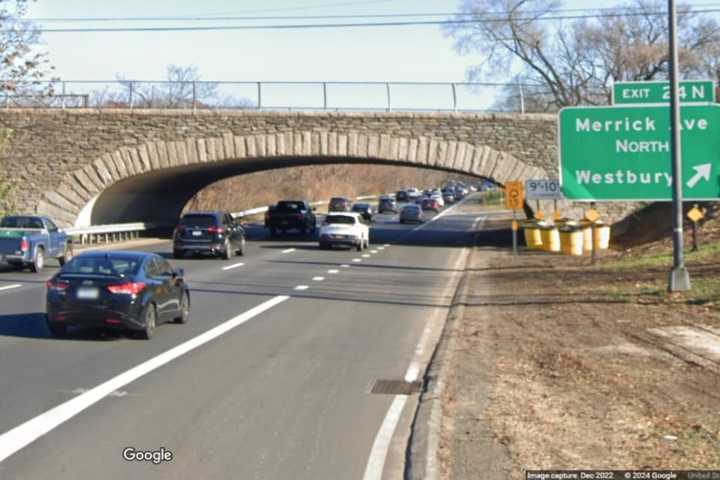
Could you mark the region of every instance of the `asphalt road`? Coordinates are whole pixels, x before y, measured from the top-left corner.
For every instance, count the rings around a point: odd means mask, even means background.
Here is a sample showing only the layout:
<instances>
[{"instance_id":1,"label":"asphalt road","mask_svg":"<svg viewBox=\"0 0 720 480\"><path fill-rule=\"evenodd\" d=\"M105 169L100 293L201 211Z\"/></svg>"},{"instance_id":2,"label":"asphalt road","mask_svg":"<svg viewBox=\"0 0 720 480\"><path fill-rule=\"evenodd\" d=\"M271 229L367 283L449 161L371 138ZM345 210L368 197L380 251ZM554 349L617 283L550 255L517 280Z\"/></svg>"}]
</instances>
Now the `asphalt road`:
<instances>
[{"instance_id":1,"label":"asphalt road","mask_svg":"<svg viewBox=\"0 0 720 480\"><path fill-rule=\"evenodd\" d=\"M481 215L471 201L420 228L398 224L394 216L380 216L371 231L371 250L362 253L351 250L320 251L311 237L292 236L271 240L263 228L250 225L247 255L227 261L215 259L170 260L185 270L192 297L192 317L189 325L162 324L150 342L80 330L65 339L51 339L44 323L44 282L57 268L49 267L41 275L0 269L0 454L10 453L0 464L0 479L191 478L216 479L362 479L379 430L394 396L369 393L375 379L404 379L428 322L448 307L458 273L453 267L472 238L472 226ZM84 401L98 386L232 319L236 326L92 402L66 421L56 420L69 400ZM173 460L158 465L125 461L121 455L125 446L148 451L164 447L173 453ZM171 245L166 242L143 247L170 257ZM262 311L250 318L238 316L262 304ZM25 439L26 446L18 449L18 439ZM49 430L39 436L37 428Z\"/></svg>"}]
</instances>

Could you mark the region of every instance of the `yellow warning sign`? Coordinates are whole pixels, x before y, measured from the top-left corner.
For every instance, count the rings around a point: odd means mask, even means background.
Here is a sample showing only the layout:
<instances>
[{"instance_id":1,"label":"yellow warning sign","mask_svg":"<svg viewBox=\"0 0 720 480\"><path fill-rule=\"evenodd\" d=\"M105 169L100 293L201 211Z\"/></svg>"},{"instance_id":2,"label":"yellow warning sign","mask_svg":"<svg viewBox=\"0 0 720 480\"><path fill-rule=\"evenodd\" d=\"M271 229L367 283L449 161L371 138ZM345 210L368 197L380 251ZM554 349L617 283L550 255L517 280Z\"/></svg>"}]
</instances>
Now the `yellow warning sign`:
<instances>
[{"instance_id":1,"label":"yellow warning sign","mask_svg":"<svg viewBox=\"0 0 720 480\"><path fill-rule=\"evenodd\" d=\"M600 214L595 210L593 209L589 209L585 212L584 217L585 219L592 223L594 223L600 218Z\"/></svg>"},{"instance_id":2,"label":"yellow warning sign","mask_svg":"<svg viewBox=\"0 0 720 480\"><path fill-rule=\"evenodd\" d=\"M704 214L702 210L697 207L693 207L687 214L687 216L692 222L696 223L702 219L704 218Z\"/></svg>"},{"instance_id":3,"label":"yellow warning sign","mask_svg":"<svg viewBox=\"0 0 720 480\"><path fill-rule=\"evenodd\" d=\"M517 181L509 181L504 184L505 188L505 205L506 209L519 210L523 209L524 199L524 189L523 182Z\"/></svg>"}]
</instances>

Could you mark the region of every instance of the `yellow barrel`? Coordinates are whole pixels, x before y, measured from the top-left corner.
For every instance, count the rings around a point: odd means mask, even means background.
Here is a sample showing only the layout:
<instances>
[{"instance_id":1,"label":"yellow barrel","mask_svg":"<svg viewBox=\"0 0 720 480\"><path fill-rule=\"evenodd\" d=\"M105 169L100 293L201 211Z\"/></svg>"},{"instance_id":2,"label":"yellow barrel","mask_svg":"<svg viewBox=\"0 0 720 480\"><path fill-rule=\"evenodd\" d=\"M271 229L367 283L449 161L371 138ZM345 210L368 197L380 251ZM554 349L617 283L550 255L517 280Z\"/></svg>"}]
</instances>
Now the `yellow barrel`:
<instances>
[{"instance_id":1,"label":"yellow barrel","mask_svg":"<svg viewBox=\"0 0 720 480\"><path fill-rule=\"evenodd\" d=\"M595 236L594 237L594 244L596 250L607 250L609 247L610 239L611 227L601 222L596 222L593 227Z\"/></svg>"},{"instance_id":2,"label":"yellow barrel","mask_svg":"<svg viewBox=\"0 0 720 480\"><path fill-rule=\"evenodd\" d=\"M528 248L534 249L538 249L542 248L542 239L540 230L539 226L537 222L531 221L527 221L523 226L524 235L526 244Z\"/></svg>"},{"instance_id":3,"label":"yellow barrel","mask_svg":"<svg viewBox=\"0 0 720 480\"><path fill-rule=\"evenodd\" d=\"M580 223L580 227L582 232L583 238L583 250L586 252L591 252L593 245L591 223L583 219Z\"/></svg>"},{"instance_id":4,"label":"yellow barrel","mask_svg":"<svg viewBox=\"0 0 720 480\"><path fill-rule=\"evenodd\" d=\"M542 245L542 249L546 251L553 252L560 252L560 238L558 229L554 226L540 226Z\"/></svg>"},{"instance_id":5,"label":"yellow barrel","mask_svg":"<svg viewBox=\"0 0 720 480\"><path fill-rule=\"evenodd\" d=\"M583 243L584 238L582 230L576 227L566 226L560 228L559 231L561 250L563 254L574 256L583 256Z\"/></svg>"}]
</instances>

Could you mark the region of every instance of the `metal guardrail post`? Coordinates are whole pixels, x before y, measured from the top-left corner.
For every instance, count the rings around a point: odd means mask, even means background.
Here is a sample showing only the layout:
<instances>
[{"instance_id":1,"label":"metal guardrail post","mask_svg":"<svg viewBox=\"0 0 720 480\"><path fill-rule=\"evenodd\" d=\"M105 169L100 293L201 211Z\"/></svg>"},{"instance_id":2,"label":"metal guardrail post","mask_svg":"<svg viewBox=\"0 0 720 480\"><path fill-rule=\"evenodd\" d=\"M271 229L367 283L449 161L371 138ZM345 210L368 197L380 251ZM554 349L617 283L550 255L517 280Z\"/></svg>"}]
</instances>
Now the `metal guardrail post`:
<instances>
[{"instance_id":1,"label":"metal guardrail post","mask_svg":"<svg viewBox=\"0 0 720 480\"><path fill-rule=\"evenodd\" d=\"M196 81L192 81L192 106L193 112L195 112L197 108L197 86Z\"/></svg>"},{"instance_id":2,"label":"metal guardrail post","mask_svg":"<svg viewBox=\"0 0 720 480\"><path fill-rule=\"evenodd\" d=\"M328 107L327 96L327 83L325 82L322 83L323 97L323 110L326 111Z\"/></svg>"},{"instance_id":3,"label":"metal guardrail post","mask_svg":"<svg viewBox=\"0 0 720 480\"><path fill-rule=\"evenodd\" d=\"M386 90L387 106L387 110L388 112L391 111L391 96L390 83L386 83Z\"/></svg>"},{"instance_id":4,"label":"metal guardrail post","mask_svg":"<svg viewBox=\"0 0 720 480\"><path fill-rule=\"evenodd\" d=\"M130 109L133 109L134 105L133 91L134 89L134 82L130 81L132 82L129 82L129 96L128 101Z\"/></svg>"},{"instance_id":5,"label":"metal guardrail post","mask_svg":"<svg viewBox=\"0 0 720 480\"><path fill-rule=\"evenodd\" d=\"M262 83L258 81L257 84L257 108L259 111L262 107Z\"/></svg>"},{"instance_id":6,"label":"metal guardrail post","mask_svg":"<svg viewBox=\"0 0 720 480\"><path fill-rule=\"evenodd\" d=\"M457 96L456 87L455 83L451 83L452 94L453 104L453 111L457 112Z\"/></svg>"},{"instance_id":7,"label":"metal guardrail post","mask_svg":"<svg viewBox=\"0 0 720 480\"><path fill-rule=\"evenodd\" d=\"M524 114L525 112L525 105L524 92L522 84L518 84L519 88L520 99L520 103L521 113Z\"/></svg>"},{"instance_id":8,"label":"metal guardrail post","mask_svg":"<svg viewBox=\"0 0 720 480\"><path fill-rule=\"evenodd\" d=\"M61 108L64 109L66 108L66 85L65 81L62 81L62 99Z\"/></svg>"}]
</instances>

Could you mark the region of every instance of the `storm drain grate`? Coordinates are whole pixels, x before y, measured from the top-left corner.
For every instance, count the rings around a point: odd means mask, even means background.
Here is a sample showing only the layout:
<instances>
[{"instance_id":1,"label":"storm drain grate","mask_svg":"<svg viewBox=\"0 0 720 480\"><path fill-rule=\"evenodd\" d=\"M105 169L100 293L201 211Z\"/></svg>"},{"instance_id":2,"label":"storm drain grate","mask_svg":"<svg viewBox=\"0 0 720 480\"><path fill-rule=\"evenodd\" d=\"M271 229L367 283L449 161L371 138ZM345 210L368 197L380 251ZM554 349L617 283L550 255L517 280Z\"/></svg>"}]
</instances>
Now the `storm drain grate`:
<instances>
[{"instance_id":1,"label":"storm drain grate","mask_svg":"<svg viewBox=\"0 0 720 480\"><path fill-rule=\"evenodd\" d=\"M372 394L406 395L409 395L420 392L422 385L421 381L410 382L398 380L375 380L371 389Z\"/></svg>"}]
</instances>

